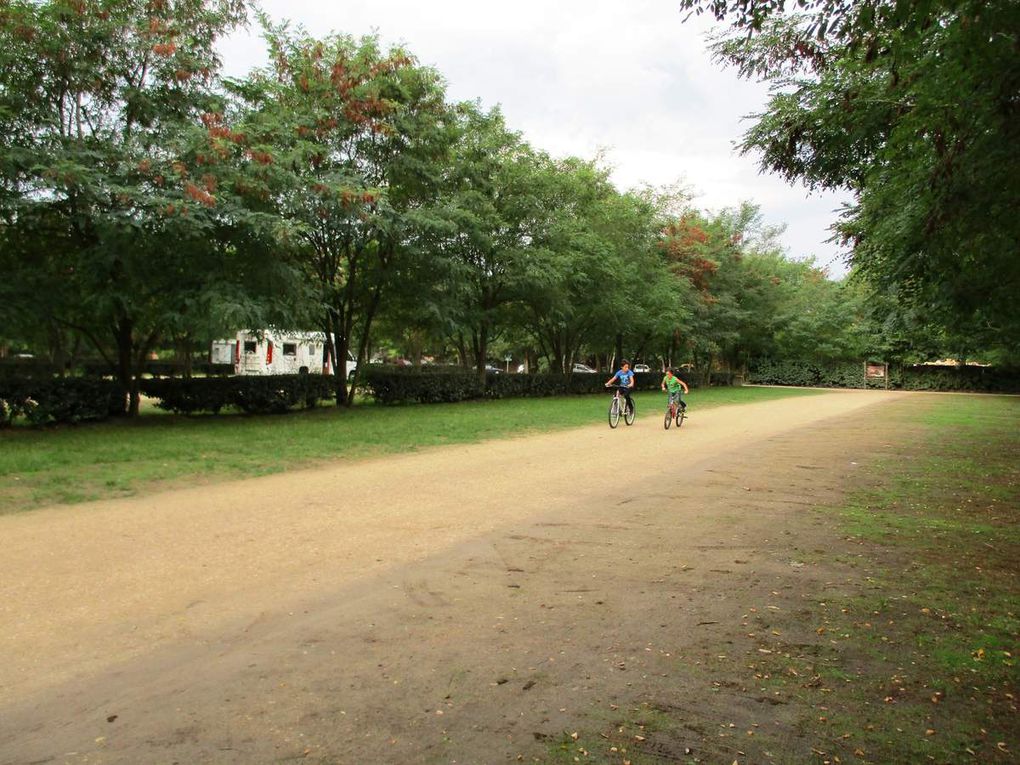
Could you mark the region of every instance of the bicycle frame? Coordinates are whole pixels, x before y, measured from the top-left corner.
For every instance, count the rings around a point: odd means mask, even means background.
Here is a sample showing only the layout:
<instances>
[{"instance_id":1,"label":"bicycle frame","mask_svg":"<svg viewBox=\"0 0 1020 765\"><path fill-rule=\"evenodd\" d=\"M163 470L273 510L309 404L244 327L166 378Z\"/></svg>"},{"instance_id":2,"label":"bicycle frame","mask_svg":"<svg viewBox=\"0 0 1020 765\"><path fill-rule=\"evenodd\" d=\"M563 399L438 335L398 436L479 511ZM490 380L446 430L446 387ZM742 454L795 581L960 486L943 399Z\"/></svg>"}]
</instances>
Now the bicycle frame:
<instances>
[{"instance_id":1,"label":"bicycle frame","mask_svg":"<svg viewBox=\"0 0 1020 765\"><path fill-rule=\"evenodd\" d=\"M613 400L610 406L610 427L615 428L622 416L628 426L633 424L636 406L631 406L629 420L627 416L627 402L624 394L625 386L617 385L612 385L614 392ZM614 409L615 411L615 420L614 417Z\"/></svg>"}]
</instances>

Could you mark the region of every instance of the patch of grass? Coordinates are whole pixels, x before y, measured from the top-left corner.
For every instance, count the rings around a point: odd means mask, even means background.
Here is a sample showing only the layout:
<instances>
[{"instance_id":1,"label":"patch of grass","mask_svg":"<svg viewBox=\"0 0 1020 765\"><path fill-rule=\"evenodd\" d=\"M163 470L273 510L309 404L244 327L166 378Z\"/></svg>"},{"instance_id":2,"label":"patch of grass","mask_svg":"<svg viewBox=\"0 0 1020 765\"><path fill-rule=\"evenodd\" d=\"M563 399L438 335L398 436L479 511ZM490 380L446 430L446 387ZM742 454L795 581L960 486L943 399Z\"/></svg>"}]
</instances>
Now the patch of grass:
<instances>
[{"instance_id":1,"label":"patch of grass","mask_svg":"<svg viewBox=\"0 0 1020 765\"><path fill-rule=\"evenodd\" d=\"M133 422L123 421L39 430L16 428L0 433L0 514L56 503L77 503L103 498L126 496L177 486L272 473L336 459L358 459L445 445L516 436L605 422L609 395L468 402L443 405L386 407L364 404L345 410L325 408L279 416L224 415L185 417L151 412ZM819 395L818 391L758 388L721 388L694 391L689 398L692 413L720 405L762 402L790 396ZM640 420L660 419L665 399L658 393L640 393L635 396Z\"/></svg>"},{"instance_id":2,"label":"patch of grass","mask_svg":"<svg viewBox=\"0 0 1020 765\"><path fill-rule=\"evenodd\" d=\"M813 668L826 686L843 679L847 684L830 694L806 692L803 700L826 714L804 718L803 729L829 758L873 762L1012 762L1020 745L1016 725L1019 677L1016 664L1020 643L1020 465L1020 400L1002 397L949 397L922 416L923 436L891 460L878 461L847 504L835 509L850 542L859 545L870 567L866 593L831 601L825 628L842 638L839 652Z\"/></svg>"}]
</instances>

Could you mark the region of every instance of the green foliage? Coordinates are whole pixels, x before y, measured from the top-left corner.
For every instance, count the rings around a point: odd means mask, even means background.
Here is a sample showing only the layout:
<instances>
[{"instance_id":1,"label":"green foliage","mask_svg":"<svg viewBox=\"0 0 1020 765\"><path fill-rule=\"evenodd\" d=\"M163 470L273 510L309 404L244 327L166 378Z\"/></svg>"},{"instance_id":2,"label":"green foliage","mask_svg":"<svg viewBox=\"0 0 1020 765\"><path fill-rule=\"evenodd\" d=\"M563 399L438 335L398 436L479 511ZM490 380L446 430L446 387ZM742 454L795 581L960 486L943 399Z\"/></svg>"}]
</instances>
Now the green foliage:
<instances>
[{"instance_id":1,"label":"green foliage","mask_svg":"<svg viewBox=\"0 0 1020 765\"><path fill-rule=\"evenodd\" d=\"M224 408L234 406L249 414L280 414L300 405L306 408L314 407L319 400L333 396L332 379L319 375L295 375L242 376L228 377L149 379L142 381L141 387L145 395L158 400L157 406L167 411L184 414L203 412L219 413Z\"/></svg>"},{"instance_id":2,"label":"green foliage","mask_svg":"<svg viewBox=\"0 0 1020 765\"><path fill-rule=\"evenodd\" d=\"M890 369L889 387L895 389L925 391L957 391L987 393L1020 393L1020 368L975 367L971 366L959 367L920 366L895 366Z\"/></svg>"},{"instance_id":3,"label":"green foliage","mask_svg":"<svg viewBox=\"0 0 1020 765\"><path fill-rule=\"evenodd\" d=\"M387 293L420 246L423 238L438 223L434 210L436 190L453 136L451 113L444 100L443 82L435 71L419 64L401 47L383 51L377 37L355 38L334 33L318 40L303 30L273 24L261 17L272 64L230 84L234 110L212 127L235 140L227 149L241 169L234 188L272 220L281 245L311 287L311 295L292 311L291 323L298 326L310 321L326 332L335 373L338 404L349 403L346 362L349 349L364 363L373 322Z\"/></svg>"},{"instance_id":4,"label":"green foliage","mask_svg":"<svg viewBox=\"0 0 1020 765\"><path fill-rule=\"evenodd\" d=\"M888 388L921 391L949 391L995 393L1007 393L1020 392L1020 369L1011 368L963 367L950 367L915 365L890 365ZM749 368L748 382L765 385L784 385L822 387L866 388L863 362L841 362L819 363L801 361L759 360ZM884 381L868 380L867 385L885 387Z\"/></svg>"},{"instance_id":5,"label":"green foliage","mask_svg":"<svg viewBox=\"0 0 1020 765\"><path fill-rule=\"evenodd\" d=\"M752 365L748 373L748 382L765 385L785 385L819 387L865 387L864 368L863 363L853 362L822 364L799 361L777 361L763 360Z\"/></svg>"},{"instance_id":6,"label":"green foliage","mask_svg":"<svg viewBox=\"0 0 1020 765\"><path fill-rule=\"evenodd\" d=\"M483 398L541 397L578 394L607 393L604 376L596 374L487 374L483 384L475 372L457 367L432 367L421 369L372 365L365 370L363 380L378 402L385 404L410 403L441 403ZM658 390L662 376L654 372L635 374L635 391Z\"/></svg>"},{"instance_id":7,"label":"green foliage","mask_svg":"<svg viewBox=\"0 0 1020 765\"><path fill-rule=\"evenodd\" d=\"M74 331L104 357L136 413L138 368L161 338L179 336L257 315L251 272L273 273L251 218L224 193L218 193L217 154L196 152L203 116L218 112L216 41L246 18L244 0L172 0L161 2L99 0L31 2L6 2L0 14L0 251L0 306L5 326L31 337Z\"/></svg>"},{"instance_id":8,"label":"green foliage","mask_svg":"<svg viewBox=\"0 0 1020 765\"><path fill-rule=\"evenodd\" d=\"M968 335L986 349L1016 347L1020 334L1020 318L1013 299L1020 285L1020 261L1014 256L1020 236L1020 219L1011 213L1020 199L1020 113L1016 94L1020 86L1020 6L1008 0L835 4L819 0L799 4L801 15L782 15L783 2L750 3L745 0L683 0L684 7L709 10L719 18L729 18L740 31L715 45L718 58L737 67L742 75L770 81L773 93L766 110L745 136L743 150L761 152L763 167L813 187L849 189L856 197L835 229L853 248L854 268L891 293L897 310L922 310L930 322L951 334Z\"/></svg>"},{"instance_id":9,"label":"green foliage","mask_svg":"<svg viewBox=\"0 0 1020 765\"><path fill-rule=\"evenodd\" d=\"M439 368L435 370L423 371L419 369L371 365L362 372L362 381L377 401L384 404L405 403L446 403L481 398L484 394L485 386L474 371L459 367Z\"/></svg>"},{"instance_id":10,"label":"green foliage","mask_svg":"<svg viewBox=\"0 0 1020 765\"><path fill-rule=\"evenodd\" d=\"M98 378L10 377L0 377L0 427L11 425L15 419L22 418L32 425L71 424L86 421L106 419L113 411L116 400L117 386L110 381Z\"/></svg>"}]
</instances>

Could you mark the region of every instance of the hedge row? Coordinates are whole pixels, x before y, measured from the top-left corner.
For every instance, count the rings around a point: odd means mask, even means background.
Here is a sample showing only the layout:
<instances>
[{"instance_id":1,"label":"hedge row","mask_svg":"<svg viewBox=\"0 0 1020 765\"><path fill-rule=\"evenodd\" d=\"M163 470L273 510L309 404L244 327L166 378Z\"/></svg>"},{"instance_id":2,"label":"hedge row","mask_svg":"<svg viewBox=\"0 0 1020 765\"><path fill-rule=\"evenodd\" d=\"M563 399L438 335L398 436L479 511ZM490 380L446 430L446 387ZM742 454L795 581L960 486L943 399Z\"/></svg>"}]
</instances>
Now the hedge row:
<instances>
[{"instance_id":1,"label":"hedge row","mask_svg":"<svg viewBox=\"0 0 1020 765\"><path fill-rule=\"evenodd\" d=\"M604 381L608 374L576 374L569 376L554 374L489 374L482 383L474 371L456 367L413 368L372 365L364 368L362 382L380 403L440 403L482 398L543 397L560 395L605 393ZM320 375L293 375L142 379L139 384L142 394L156 400L158 408L181 414L208 412L216 414L229 406L253 414L283 413L297 406L312 407L320 400L334 397L334 378ZM118 387L113 381L91 377L57 378L30 377L22 378L0 377L0 425L8 425L17 417L24 417L31 424L70 423L107 418L117 400ZM658 389L661 378L659 373L635 374L636 390Z\"/></svg>"},{"instance_id":2,"label":"hedge row","mask_svg":"<svg viewBox=\"0 0 1020 765\"><path fill-rule=\"evenodd\" d=\"M109 416L117 400L118 386L112 381L96 378L0 378L0 426L9 426L15 418L23 417L32 425L62 424L104 419Z\"/></svg>"},{"instance_id":3,"label":"hedge row","mask_svg":"<svg viewBox=\"0 0 1020 765\"><path fill-rule=\"evenodd\" d=\"M952 391L994 393L1020 393L1020 369L1012 368L977 367L961 367L906 366L891 368L889 379L890 388L906 390L927 391Z\"/></svg>"},{"instance_id":4,"label":"hedge row","mask_svg":"<svg viewBox=\"0 0 1020 765\"><path fill-rule=\"evenodd\" d=\"M920 365L912 366L890 365L888 384L889 389L925 391L1008 393L1020 392L1020 369L981 367L949 367ZM847 362L824 365L804 362L759 361L751 367L748 374L748 382L757 384L823 387L865 387L864 366L863 362ZM870 387L885 387L885 380L874 379L866 381Z\"/></svg>"},{"instance_id":5,"label":"hedge row","mask_svg":"<svg viewBox=\"0 0 1020 765\"><path fill-rule=\"evenodd\" d=\"M441 403L483 398L542 397L559 395L601 393L605 392L604 383L609 374L575 374L568 376L553 374L488 374L483 383L474 371L456 367L418 369L378 365L371 365L360 370L361 381L378 402L385 404L410 403ZM635 375L635 387L639 390L657 389L661 381L661 373L644 373Z\"/></svg>"},{"instance_id":6,"label":"hedge row","mask_svg":"<svg viewBox=\"0 0 1020 765\"><path fill-rule=\"evenodd\" d=\"M40 378L53 377L69 371L61 368L43 359L32 359L6 358L0 360L0 378L16 378L31 377ZM179 377L184 375L185 368L183 363L175 361L146 361L142 368L142 373L155 377ZM109 364L103 360L89 359L81 362L75 366L74 371L83 375L100 377L112 374L112 370ZM214 364L206 362L194 362L191 368L192 374L217 375L231 375L235 372L232 364Z\"/></svg>"},{"instance_id":7,"label":"hedge row","mask_svg":"<svg viewBox=\"0 0 1020 765\"><path fill-rule=\"evenodd\" d=\"M819 387L864 387L865 382L863 362L834 363L829 365L792 361L759 361L748 370L748 382L756 384Z\"/></svg>"},{"instance_id":8,"label":"hedge row","mask_svg":"<svg viewBox=\"0 0 1020 765\"><path fill-rule=\"evenodd\" d=\"M146 396L156 399L158 408L177 413L217 412L228 406L235 406L248 413L257 414L283 413L298 405L308 408L315 406L319 400L334 397L334 378L320 375L292 374L288 375L150 379L141 380L141 390Z\"/></svg>"}]
</instances>

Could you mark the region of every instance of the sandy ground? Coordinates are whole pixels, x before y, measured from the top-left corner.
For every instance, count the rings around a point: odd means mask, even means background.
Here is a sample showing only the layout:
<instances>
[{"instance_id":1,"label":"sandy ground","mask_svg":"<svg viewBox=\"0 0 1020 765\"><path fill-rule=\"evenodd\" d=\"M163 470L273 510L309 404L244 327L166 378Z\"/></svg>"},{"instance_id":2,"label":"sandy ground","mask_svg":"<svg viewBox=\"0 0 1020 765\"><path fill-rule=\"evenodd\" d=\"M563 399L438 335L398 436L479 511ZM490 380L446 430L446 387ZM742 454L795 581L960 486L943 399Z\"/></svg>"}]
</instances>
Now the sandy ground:
<instances>
[{"instance_id":1,"label":"sandy ground","mask_svg":"<svg viewBox=\"0 0 1020 765\"><path fill-rule=\"evenodd\" d=\"M824 519L806 510L837 497L856 460L883 439L882 408L910 394L842 391L811 397L694 412L681 431L664 431L657 415L612 432L606 425L308 470L133 499L43 509L0 519L0 763L82 762L209 763L281 762L296 758L335 763L543 761L549 742L583 718L675 686L685 645L730 642L724 629L751 598L767 599L780 578L794 575L813 586L788 537L798 527L820 527Z\"/></svg>"}]
</instances>

